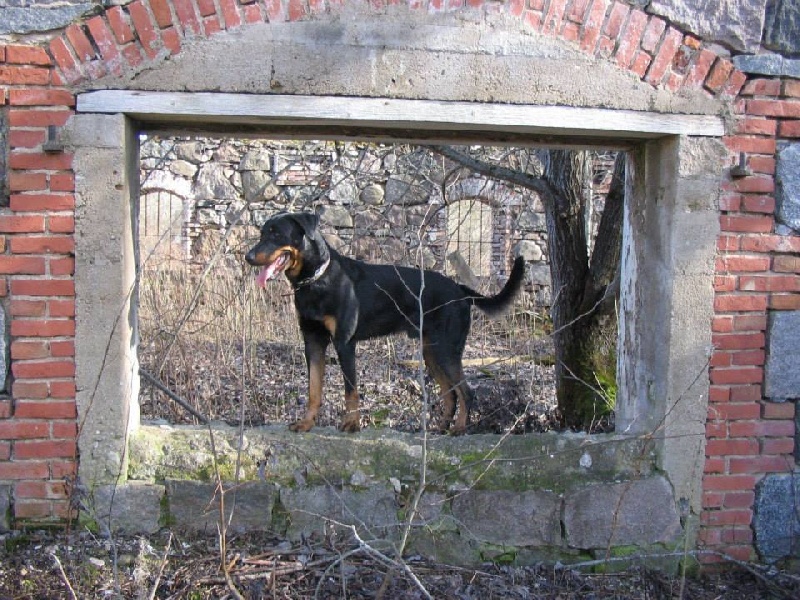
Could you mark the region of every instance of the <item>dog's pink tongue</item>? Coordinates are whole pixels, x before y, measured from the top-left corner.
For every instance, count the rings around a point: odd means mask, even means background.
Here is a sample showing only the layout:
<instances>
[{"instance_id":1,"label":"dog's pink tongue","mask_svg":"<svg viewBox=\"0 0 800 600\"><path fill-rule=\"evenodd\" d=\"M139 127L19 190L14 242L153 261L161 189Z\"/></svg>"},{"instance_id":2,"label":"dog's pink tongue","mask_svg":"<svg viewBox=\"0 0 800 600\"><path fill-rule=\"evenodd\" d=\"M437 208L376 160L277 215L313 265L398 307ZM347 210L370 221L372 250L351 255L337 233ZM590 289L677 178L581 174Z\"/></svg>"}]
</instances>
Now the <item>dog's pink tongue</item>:
<instances>
[{"instance_id":1,"label":"dog's pink tongue","mask_svg":"<svg viewBox=\"0 0 800 600\"><path fill-rule=\"evenodd\" d=\"M264 266L259 272L257 276L257 283L259 287L265 287L267 282L271 276L270 270L270 266Z\"/></svg>"}]
</instances>

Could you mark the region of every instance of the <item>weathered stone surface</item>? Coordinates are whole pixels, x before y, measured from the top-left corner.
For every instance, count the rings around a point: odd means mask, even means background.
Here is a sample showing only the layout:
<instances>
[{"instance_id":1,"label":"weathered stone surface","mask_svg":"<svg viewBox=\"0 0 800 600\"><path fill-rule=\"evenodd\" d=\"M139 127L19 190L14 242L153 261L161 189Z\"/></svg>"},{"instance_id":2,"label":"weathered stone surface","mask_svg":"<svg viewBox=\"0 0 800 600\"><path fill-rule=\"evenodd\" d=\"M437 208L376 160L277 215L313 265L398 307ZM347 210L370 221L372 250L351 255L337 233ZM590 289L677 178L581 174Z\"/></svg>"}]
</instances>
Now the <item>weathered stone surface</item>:
<instances>
[{"instance_id":1,"label":"weathered stone surface","mask_svg":"<svg viewBox=\"0 0 800 600\"><path fill-rule=\"evenodd\" d=\"M331 486L319 486L295 488L283 488L279 494L283 508L289 513L290 523L287 533L289 539L295 540L317 533L323 534L328 526L340 529L355 526L362 538L368 540L385 538L389 530L399 525L398 513L399 507L394 496L394 491L388 486L377 485L357 491L352 489L337 489Z\"/></svg>"},{"instance_id":2,"label":"weathered stone surface","mask_svg":"<svg viewBox=\"0 0 800 600\"><path fill-rule=\"evenodd\" d=\"M81 2L62 6L8 6L0 7L0 36L11 33L24 34L49 31L63 27L94 10L96 4L92 2ZM8 4L20 4L12 0Z\"/></svg>"},{"instance_id":3,"label":"weathered stone surface","mask_svg":"<svg viewBox=\"0 0 800 600\"><path fill-rule=\"evenodd\" d=\"M229 180L225 173L222 165L214 163L209 163L201 166L193 188L193 194L198 199L225 199L229 200L238 197L239 193L234 186Z\"/></svg>"},{"instance_id":4,"label":"weathered stone surface","mask_svg":"<svg viewBox=\"0 0 800 600\"><path fill-rule=\"evenodd\" d=\"M241 177L244 197L247 202L259 202L267 200L272 200L278 197L280 190L272 181L270 174L264 171L252 170L243 172Z\"/></svg>"},{"instance_id":5,"label":"weathered stone surface","mask_svg":"<svg viewBox=\"0 0 800 600\"><path fill-rule=\"evenodd\" d=\"M648 12L663 16L676 24L709 41L715 41L737 50L753 53L759 49L767 0L652 0L648 6Z\"/></svg>"},{"instance_id":6,"label":"weathered stone surface","mask_svg":"<svg viewBox=\"0 0 800 600\"><path fill-rule=\"evenodd\" d=\"M170 524L184 531L215 531L220 518L219 494L214 483L203 483L194 481L166 480L166 487ZM252 531L270 531L272 527L272 512L278 494L274 485L262 482L248 482L235 486L227 486L224 498L225 519L229 524L229 531L237 532Z\"/></svg>"},{"instance_id":7,"label":"weathered stone surface","mask_svg":"<svg viewBox=\"0 0 800 600\"><path fill-rule=\"evenodd\" d=\"M528 262L539 262L543 257L543 253L541 247L535 242L527 240L519 241L514 248L513 253L516 256L521 256Z\"/></svg>"},{"instance_id":8,"label":"weathered stone surface","mask_svg":"<svg viewBox=\"0 0 800 600\"><path fill-rule=\"evenodd\" d=\"M354 224L353 218L348 209L342 206L331 205L324 207L324 211L322 213L322 220L329 225L336 228L352 228Z\"/></svg>"},{"instance_id":9,"label":"weathered stone surface","mask_svg":"<svg viewBox=\"0 0 800 600\"><path fill-rule=\"evenodd\" d=\"M786 557L800 558L800 496L800 477L792 474L767 475L757 486L753 524L756 548L762 559L768 562L773 562Z\"/></svg>"},{"instance_id":10,"label":"weathered stone surface","mask_svg":"<svg viewBox=\"0 0 800 600\"><path fill-rule=\"evenodd\" d=\"M6 388L9 366L10 350L9 337L5 307L0 306L0 390L5 390Z\"/></svg>"},{"instance_id":11,"label":"weathered stone surface","mask_svg":"<svg viewBox=\"0 0 800 600\"><path fill-rule=\"evenodd\" d=\"M768 353L765 370L765 396L773 400L780 401L800 398L800 338L797 334L800 329L800 311L776 311L770 314L768 326Z\"/></svg>"},{"instance_id":12,"label":"weathered stone surface","mask_svg":"<svg viewBox=\"0 0 800 600\"><path fill-rule=\"evenodd\" d=\"M452 511L454 518L467 535L481 541L499 545L524 546L558 545L560 538L560 520L559 516L561 503L559 497L551 492L535 490L519 492L502 490L498 491L477 491L473 490L459 495L453 500Z\"/></svg>"},{"instance_id":13,"label":"weathered stone surface","mask_svg":"<svg viewBox=\"0 0 800 600\"><path fill-rule=\"evenodd\" d=\"M11 526L11 484L0 484L0 533L8 531Z\"/></svg>"},{"instance_id":14,"label":"weathered stone surface","mask_svg":"<svg viewBox=\"0 0 800 600\"><path fill-rule=\"evenodd\" d=\"M421 182L412 177L399 175L390 177L387 181L385 194L387 203L407 206L428 203L429 198L438 196L433 185L429 182Z\"/></svg>"},{"instance_id":15,"label":"weathered stone surface","mask_svg":"<svg viewBox=\"0 0 800 600\"><path fill-rule=\"evenodd\" d=\"M155 533L161 526L161 505L166 488L162 485L138 483L130 483L125 485L108 485L100 486L93 491L88 517L99 524L102 532L107 529L109 533L121 532L132 534L144 534Z\"/></svg>"},{"instance_id":16,"label":"weathered stone surface","mask_svg":"<svg viewBox=\"0 0 800 600\"><path fill-rule=\"evenodd\" d=\"M368 205L378 205L383 203L384 199L384 190L382 186L377 184L369 184L361 192L360 197L360 201Z\"/></svg>"},{"instance_id":17,"label":"weathered stone surface","mask_svg":"<svg viewBox=\"0 0 800 600\"><path fill-rule=\"evenodd\" d=\"M800 77L800 60L787 59L779 55L763 54L765 55L740 55L733 58L733 62L737 69L750 74L758 74L768 76L777 76Z\"/></svg>"},{"instance_id":18,"label":"weathered stone surface","mask_svg":"<svg viewBox=\"0 0 800 600\"><path fill-rule=\"evenodd\" d=\"M269 172L271 168L271 151L264 149L255 149L248 152L243 156L239 165L239 170L244 171L265 171Z\"/></svg>"},{"instance_id":19,"label":"weathered stone surface","mask_svg":"<svg viewBox=\"0 0 800 600\"><path fill-rule=\"evenodd\" d=\"M800 229L800 143L789 143L781 146L777 155L776 174L776 215L780 223L788 226L795 230Z\"/></svg>"},{"instance_id":20,"label":"weathered stone surface","mask_svg":"<svg viewBox=\"0 0 800 600\"><path fill-rule=\"evenodd\" d=\"M800 56L800 37L798 33L800 29L800 0L768 0L766 8L763 43L766 48L790 56Z\"/></svg>"},{"instance_id":21,"label":"weathered stone surface","mask_svg":"<svg viewBox=\"0 0 800 600\"><path fill-rule=\"evenodd\" d=\"M597 484L565 495L564 518L567 542L570 547L583 549L602 548L625 545L645 545L675 541L682 531L671 487L662 476L616 484Z\"/></svg>"}]
</instances>

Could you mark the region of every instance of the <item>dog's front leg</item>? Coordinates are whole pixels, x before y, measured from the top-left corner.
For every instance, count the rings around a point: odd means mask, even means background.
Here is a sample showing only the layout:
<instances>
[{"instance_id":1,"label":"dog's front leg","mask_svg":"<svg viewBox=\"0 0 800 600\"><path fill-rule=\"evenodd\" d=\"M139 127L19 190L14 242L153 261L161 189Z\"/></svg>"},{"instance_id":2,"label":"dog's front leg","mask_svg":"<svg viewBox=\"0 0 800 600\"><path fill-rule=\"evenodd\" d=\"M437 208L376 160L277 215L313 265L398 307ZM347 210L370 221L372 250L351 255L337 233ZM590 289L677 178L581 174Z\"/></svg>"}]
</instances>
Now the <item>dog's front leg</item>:
<instances>
[{"instance_id":1,"label":"dog's front leg","mask_svg":"<svg viewBox=\"0 0 800 600\"><path fill-rule=\"evenodd\" d=\"M308 375L308 400L306 412L303 418L289 425L290 430L297 432L305 432L314 427L316 418L322 402L325 361L325 352L330 339L326 331L315 331L309 328L301 328L303 332Z\"/></svg>"},{"instance_id":2,"label":"dog's front leg","mask_svg":"<svg viewBox=\"0 0 800 600\"><path fill-rule=\"evenodd\" d=\"M360 430L360 426L359 397L357 388L356 361L356 346L355 342L340 342L335 344L344 380L345 394L345 411L339 429L344 432L356 432Z\"/></svg>"}]
</instances>

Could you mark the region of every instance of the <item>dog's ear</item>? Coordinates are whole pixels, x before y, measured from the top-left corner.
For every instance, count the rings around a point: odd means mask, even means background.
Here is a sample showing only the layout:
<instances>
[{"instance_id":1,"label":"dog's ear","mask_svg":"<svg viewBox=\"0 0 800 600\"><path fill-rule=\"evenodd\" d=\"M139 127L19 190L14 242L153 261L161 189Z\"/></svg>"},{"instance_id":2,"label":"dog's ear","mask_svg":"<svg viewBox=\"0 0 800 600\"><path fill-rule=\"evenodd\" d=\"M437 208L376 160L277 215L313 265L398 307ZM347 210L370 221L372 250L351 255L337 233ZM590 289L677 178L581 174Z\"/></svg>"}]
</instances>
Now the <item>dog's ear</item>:
<instances>
[{"instance_id":1,"label":"dog's ear","mask_svg":"<svg viewBox=\"0 0 800 600\"><path fill-rule=\"evenodd\" d=\"M294 213L289 215L291 219L300 225L307 237L314 238L319 224L319 216L314 213L308 213L304 212L302 213Z\"/></svg>"},{"instance_id":2,"label":"dog's ear","mask_svg":"<svg viewBox=\"0 0 800 600\"><path fill-rule=\"evenodd\" d=\"M304 213L294 213L290 217L301 226L305 234L304 244L307 243L314 246L321 261L326 261L330 256L327 243L318 228L319 224L319 216L314 213Z\"/></svg>"}]
</instances>

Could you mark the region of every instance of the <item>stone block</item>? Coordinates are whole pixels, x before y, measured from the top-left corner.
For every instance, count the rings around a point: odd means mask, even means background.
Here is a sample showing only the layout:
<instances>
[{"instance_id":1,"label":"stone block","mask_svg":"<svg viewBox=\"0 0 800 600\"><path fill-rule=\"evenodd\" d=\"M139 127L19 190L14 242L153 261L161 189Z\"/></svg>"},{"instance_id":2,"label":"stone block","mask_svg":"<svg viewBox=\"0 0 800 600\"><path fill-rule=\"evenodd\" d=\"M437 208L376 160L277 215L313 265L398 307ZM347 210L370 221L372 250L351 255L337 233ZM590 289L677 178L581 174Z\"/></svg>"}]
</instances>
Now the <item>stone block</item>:
<instances>
[{"instance_id":1,"label":"stone block","mask_svg":"<svg viewBox=\"0 0 800 600\"><path fill-rule=\"evenodd\" d=\"M186 531L216 531L220 517L220 499L216 484L192 481L166 480L166 488L169 511L169 523L179 529ZM227 485L224 497L224 513L230 532L271 531L273 510L278 494L276 488L271 484L260 482L246 482L237 486Z\"/></svg>"},{"instance_id":2,"label":"stone block","mask_svg":"<svg viewBox=\"0 0 800 600\"><path fill-rule=\"evenodd\" d=\"M0 534L9 531L11 527L11 484L2 484L0 487Z\"/></svg>"},{"instance_id":3,"label":"stone block","mask_svg":"<svg viewBox=\"0 0 800 600\"><path fill-rule=\"evenodd\" d=\"M800 477L793 474L777 474L767 476L757 485L753 524L756 549L763 560L771 563L786 557L800 558L800 496Z\"/></svg>"},{"instance_id":4,"label":"stone block","mask_svg":"<svg viewBox=\"0 0 800 600\"><path fill-rule=\"evenodd\" d=\"M98 522L102 531L113 533L120 532L131 534L151 534L157 532L161 526L161 505L166 488L162 485L138 483L129 483L122 485L105 485L97 487L93 492L88 517L94 521Z\"/></svg>"},{"instance_id":5,"label":"stone block","mask_svg":"<svg viewBox=\"0 0 800 600\"><path fill-rule=\"evenodd\" d=\"M457 496L453 501L452 512L462 534L490 544L514 546L552 546L559 544L560 534L560 499L555 493L535 490L520 492L506 490L494 491L484 491L472 490Z\"/></svg>"},{"instance_id":6,"label":"stone block","mask_svg":"<svg viewBox=\"0 0 800 600\"><path fill-rule=\"evenodd\" d=\"M800 52L800 37L797 32L800 28L800 2L796 0L773 0L768 2L767 1L764 28L763 45L769 49L786 55L797 56Z\"/></svg>"},{"instance_id":7,"label":"stone block","mask_svg":"<svg viewBox=\"0 0 800 600\"><path fill-rule=\"evenodd\" d=\"M767 357L765 369L765 396L776 401L783 401L790 399L800 398L800 338L797 334L800 329L800 311L778 311L771 314L769 319L768 328Z\"/></svg>"},{"instance_id":8,"label":"stone block","mask_svg":"<svg viewBox=\"0 0 800 600\"><path fill-rule=\"evenodd\" d=\"M682 530L670 484L662 476L647 479L618 483L593 485L566 495L564 517L567 541L570 547L584 549L603 548L626 545L645 545L674 542L680 535Z\"/></svg>"},{"instance_id":9,"label":"stone block","mask_svg":"<svg viewBox=\"0 0 800 600\"><path fill-rule=\"evenodd\" d=\"M776 172L776 214L779 222L796 230L800 228L800 143L791 143L780 146L777 157Z\"/></svg>"},{"instance_id":10,"label":"stone block","mask_svg":"<svg viewBox=\"0 0 800 600\"><path fill-rule=\"evenodd\" d=\"M363 490L339 489L329 486L318 486L294 488L283 488L279 494L282 505L289 515L290 523L287 533L289 539L295 540L315 534L323 535L330 530L344 531L354 525L362 538L368 541L385 538L390 532L400 524L398 513L399 508L392 489L387 486L376 485Z\"/></svg>"},{"instance_id":11,"label":"stone block","mask_svg":"<svg viewBox=\"0 0 800 600\"><path fill-rule=\"evenodd\" d=\"M93 2L77 2L72 5L68 4L63 6L31 6L23 2L21 6L6 6L0 7L0 35L12 34L26 34L50 31L62 28L78 19L82 16L95 10L96 6Z\"/></svg>"}]
</instances>

